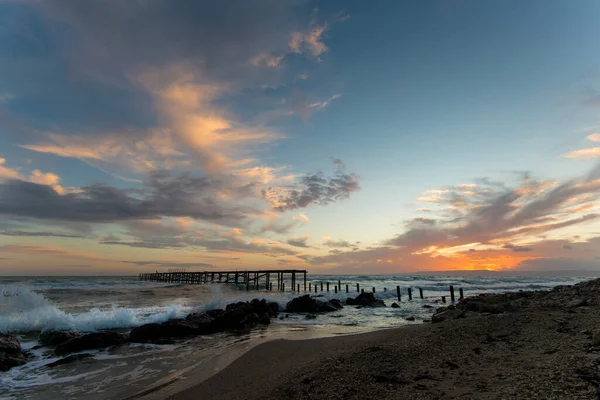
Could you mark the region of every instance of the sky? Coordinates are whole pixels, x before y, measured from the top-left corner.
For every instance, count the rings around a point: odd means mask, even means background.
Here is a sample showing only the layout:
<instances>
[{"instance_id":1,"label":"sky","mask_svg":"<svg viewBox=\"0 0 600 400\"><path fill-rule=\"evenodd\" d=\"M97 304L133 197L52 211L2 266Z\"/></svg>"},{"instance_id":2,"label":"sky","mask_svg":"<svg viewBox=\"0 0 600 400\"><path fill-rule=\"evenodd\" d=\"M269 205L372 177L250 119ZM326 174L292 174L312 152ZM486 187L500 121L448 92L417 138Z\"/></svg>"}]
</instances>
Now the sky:
<instances>
[{"instance_id":1,"label":"sky","mask_svg":"<svg viewBox=\"0 0 600 400\"><path fill-rule=\"evenodd\" d=\"M298 268L314 273L376 274L455 270L532 271L600 270L600 63L599 1L514 0L330 1L233 0L218 2L184 0L158 1L1 0L0 5L0 275L74 275L129 274L169 269L210 270Z\"/></svg>"}]
</instances>

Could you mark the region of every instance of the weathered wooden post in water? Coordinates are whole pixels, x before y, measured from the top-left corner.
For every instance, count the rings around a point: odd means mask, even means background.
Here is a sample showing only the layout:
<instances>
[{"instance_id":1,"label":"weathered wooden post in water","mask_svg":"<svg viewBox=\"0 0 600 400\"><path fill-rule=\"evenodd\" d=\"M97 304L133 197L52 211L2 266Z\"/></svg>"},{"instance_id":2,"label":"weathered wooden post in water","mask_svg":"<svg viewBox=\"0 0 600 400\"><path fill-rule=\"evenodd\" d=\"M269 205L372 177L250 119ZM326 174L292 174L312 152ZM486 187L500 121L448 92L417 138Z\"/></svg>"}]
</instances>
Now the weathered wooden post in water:
<instances>
[{"instance_id":1,"label":"weathered wooden post in water","mask_svg":"<svg viewBox=\"0 0 600 400\"><path fill-rule=\"evenodd\" d=\"M338 286L335 286L334 289L334 291L337 295L338 290Z\"/></svg>"},{"instance_id":2,"label":"weathered wooden post in water","mask_svg":"<svg viewBox=\"0 0 600 400\"><path fill-rule=\"evenodd\" d=\"M297 291L300 292L300 284L297 284Z\"/></svg>"},{"instance_id":3,"label":"weathered wooden post in water","mask_svg":"<svg viewBox=\"0 0 600 400\"><path fill-rule=\"evenodd\" d=\"M346 284L346 293L349 293L349 286L350 285Z\"/></svg>"},{"instance_id":4,"label":"weathered wooden post in water","mask_svg":"<svg viewBox=\"0 0 600 400\"><path fill-rule=\"evenodd\" d=\"M401 301L401 295L400 286L397 286L396 288L398 301Z\"/></svg>"},{"instance_id":5,"label":"weathered wooden post in water","mask_svg":"<svg viewBox=\"0 0 600 400\"><path fill-rule=\"evenodd\" d=\"M372 292L375 293L376 291L375 287L372 287Z\"/></svg>"},{"instance_id":6,"label":"weathered wooden post in water","mask_svg":"<svg viewBox=\"0 0 600 400\"><path fill-rule=\"evenodd\" d=\"M304 290L306 293L306 289L308 288L306 288L307 278L306 280L307 275L306 271L302 274L304 274L303 278L304 282Z\"/></svg>"},{"instance_id":7,"label":"weathered wooden post in water","mask_svg":"<svg viewBox=\"0 0 600 400\"><path fill-rule=\"evenodd\" d=\"M455 302L455 298L454 287L453 285L450 285L450 292L451 302Z\"/></svg>"},{"instance_id":8,"label":"weathered wooden post in water","mask_svg":"<svg viewBox=\"0 0 600 400\"><path fill-rule=\"evenodd\" d=\"M341 280L338 280L338 287L341 293Z\"/></svg>"},{"instance_id":9,"label":"weathered wooden post in water","mask_svg":"<svg viewBox=\"0 0 600 400\"><path fill-rule=\"evenodd\" d=\"M446 296L442 296L442 302L445 303L446 303Z\"/></svg>"},{"instance_id":10,"label":"weathered wooden post in water","mask_svg":"<svg viewBox=\"0 0 600 400\"><path fill-rule=\"evenodd\" d=\"M329 282L326 283L327 292L329 292Z\"/></svg>"},{"instance_id":11,"label":"weathered wooden post in water","mask_svg":"<svg viewBox=\"0 0 600 400\"><path fill-rule=\"evenodd\" d=\"M459 299L462 300L464 299L463 288L459 288Z\"/></svg>"},{"instance_id":12,"label":"weathered wooden post in water","mask_svg":"<svg viewBox=\"0 0 600 400\"><path fill-rule=\"evenodd\" d=\"M358 294L360 291L359 287L359 283L356 284L357 292Z\"/></svg>"},{"instance_id":13,"label":"weathered wooden post in water","mask_svg":"<svg viewBox=\"0 0 600 400\"><path fill-rule=\"evenodd\" d=\"M309 292L312 292L312 283L309 283Z\"/></svg>"},{"instance_id":14,"label":"weathered wooden post in water","mask_svg":"<svg viewBox=\"0 0 600 400\"><path fill-rule=\"evenodd\" d=\"M412 290L409 286L408 290L408 294L409 300L412 300Z\"/></svg>"},{"instance_id":15,"label":"weathered wooden post in water","mask_svg":"<svg viewBox=\"0 0 600 400\"><path fill-rule=\"evenodd\" d=\"M422 299L424 298L423 294L423 290L424 289L420 288L419 289L420 298Z\"/></svg>"}]
</instances>

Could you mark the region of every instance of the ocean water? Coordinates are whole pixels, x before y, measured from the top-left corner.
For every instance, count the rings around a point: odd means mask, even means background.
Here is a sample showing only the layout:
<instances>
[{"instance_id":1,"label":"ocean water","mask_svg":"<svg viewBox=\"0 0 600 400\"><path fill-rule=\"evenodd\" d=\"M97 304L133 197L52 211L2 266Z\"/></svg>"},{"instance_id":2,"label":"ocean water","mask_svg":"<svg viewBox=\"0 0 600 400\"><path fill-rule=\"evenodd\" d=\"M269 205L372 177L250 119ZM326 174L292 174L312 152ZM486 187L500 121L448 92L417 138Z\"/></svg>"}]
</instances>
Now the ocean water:
<instances>
[{"instance_id":1,"label":"ocean water","mask_svg":"<svg viewBox=\"0 0 600 400\"><path fill-rule=\"evenodd\" d=\"M45 329L76 330L84 333L105 329L127 330L147 323L164 321L194 312L224 307L231 302L262 298L278 302L281 307L300 293L290 292L247 291L244 286L217 284L194 285L141 281L134 277L0 277L0 331L17 335L25 348L32 350L31 362L0 375L0 399L48 399L60 396L64 399L125 399L152 388L171 384L190 385L213 374L236 357L262 341L278 338L299 339L356 333L422 322L428 320L444 294L449 299L449 285L454 285L458 299L458 288L463 288L466 296L482 293L548 289L558 285L570 285L586 279L586 277L476 276L346 276L309 276L308 283L317 286L320 297L341 299L357 295L356 282L366 291L372 291L389 305L396 300L396 285L402 288L401 308L358 309L350 307L309 320L303 315L283 314L270 325L242 334L220 334L196 337L169 345L149 345L131 344L107 350L87 351L94 356L72 364L51 368L47 365L57 360L50 348L36 348L39 332ZM320 290L320 282L330 282L330 292ZM338 279L342 284L340 293L333 292ZM408 301L407 290L413 287L413 301ZM424 298L420 300L418 288L423 288ZM345 293L345 284L349 284L349 294ZM415 317L415 321L407 321L407 317Z\"/></svg>"}]
</instances>

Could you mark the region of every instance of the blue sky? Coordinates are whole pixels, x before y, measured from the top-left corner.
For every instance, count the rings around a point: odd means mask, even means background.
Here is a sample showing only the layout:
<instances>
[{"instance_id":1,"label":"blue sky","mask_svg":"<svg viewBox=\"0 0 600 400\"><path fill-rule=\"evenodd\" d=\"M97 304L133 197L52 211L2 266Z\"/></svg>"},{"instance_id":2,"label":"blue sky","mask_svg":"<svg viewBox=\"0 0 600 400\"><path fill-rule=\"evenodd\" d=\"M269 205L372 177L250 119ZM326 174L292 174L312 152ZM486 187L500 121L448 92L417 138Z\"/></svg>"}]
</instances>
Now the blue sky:
<instances>
[{"instance_id":1,"label":"blue sky","mask_svg":"<svg viewBox=\"0 0 600 400\"><path fill-rule=\"evenodd\" d=\"M185 1L140 3L57 1L0 2L0 272L42 274L136 273L150 268L195 267L199 268L296 266L316 272L336 271L370 273L439 269L593 269L599 267L598 251L593 251L600 229L597 221L600 88L600 53L597 49L599 2L521 1L274 2L265 0L215 3Z\"/></svg>"}]
</instances>

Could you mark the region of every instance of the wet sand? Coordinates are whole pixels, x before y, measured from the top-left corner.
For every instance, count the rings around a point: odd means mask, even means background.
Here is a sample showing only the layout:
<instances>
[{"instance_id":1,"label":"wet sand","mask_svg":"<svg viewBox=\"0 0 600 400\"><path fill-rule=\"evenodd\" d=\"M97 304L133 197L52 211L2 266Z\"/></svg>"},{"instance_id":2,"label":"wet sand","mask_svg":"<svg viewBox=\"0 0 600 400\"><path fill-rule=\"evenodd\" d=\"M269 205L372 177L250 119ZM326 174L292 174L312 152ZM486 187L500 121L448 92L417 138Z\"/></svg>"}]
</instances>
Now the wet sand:
<instances>
[{"instance_id":1,"label":"wet sand","mask_svg":"<svg viewBox=\"0 0 600 400\"><path fill-rule=\"evenodd\" d=\"M447 312L445 321L433 324L429 323L356 335L299 341L275 340L256 346L215 375L170 397L175 400L194 399L355 399L361 398L464 399L600 399L600 281L596 280L569 288L559 288L550 292L523 293L512 296L490 295L481 302L467 302Z\"/></svg>"}]
</instances>

